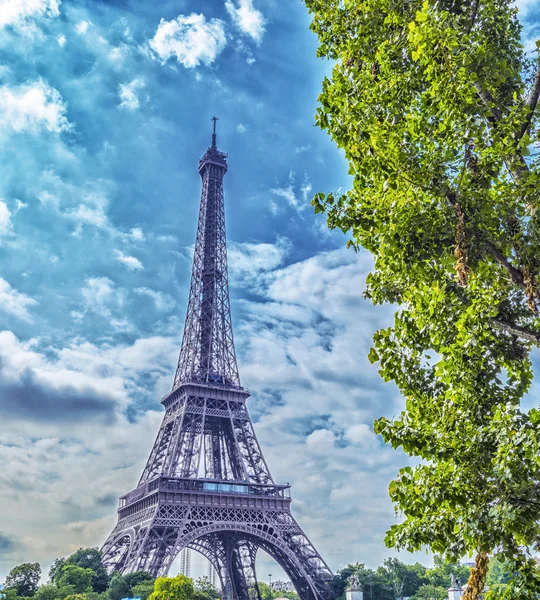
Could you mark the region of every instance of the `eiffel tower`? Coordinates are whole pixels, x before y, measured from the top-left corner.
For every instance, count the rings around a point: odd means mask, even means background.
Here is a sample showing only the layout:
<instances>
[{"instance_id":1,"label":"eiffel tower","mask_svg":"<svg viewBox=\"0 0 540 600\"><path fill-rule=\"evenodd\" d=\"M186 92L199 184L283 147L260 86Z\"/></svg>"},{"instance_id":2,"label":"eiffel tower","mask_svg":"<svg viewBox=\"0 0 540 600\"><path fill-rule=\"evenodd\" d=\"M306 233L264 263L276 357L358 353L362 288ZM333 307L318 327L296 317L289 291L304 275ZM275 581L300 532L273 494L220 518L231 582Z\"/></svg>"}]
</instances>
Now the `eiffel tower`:
<instances>
[{"instance_id":1,"label":"eiffel tower","mask_svg":"<svg viewBox=\"0 0 540 600\"><path fill-rule=\"evenodd\" d=\"M166 575L178 554L185 548L196 550L208 559L218 576L224 600L248 600L250 587L261 600L255 569L256 554L260 548L271 556L289 576L301 600L327 600L331 595L329 583L333 574L291 514L290 485L275 484L262 454L246 405L250 393L240 382L233 338L228 283L223 183L228 167L225 153L218 150L216 140L216 120L214 116L212 142L199 163L202 191L187 313L178 365L172 389L161 401L165 409L163 422L137 487L120 498L117 524L101 549L108 571L132 572L143 570L155 576Z\"/></svg>"}]
</instances>

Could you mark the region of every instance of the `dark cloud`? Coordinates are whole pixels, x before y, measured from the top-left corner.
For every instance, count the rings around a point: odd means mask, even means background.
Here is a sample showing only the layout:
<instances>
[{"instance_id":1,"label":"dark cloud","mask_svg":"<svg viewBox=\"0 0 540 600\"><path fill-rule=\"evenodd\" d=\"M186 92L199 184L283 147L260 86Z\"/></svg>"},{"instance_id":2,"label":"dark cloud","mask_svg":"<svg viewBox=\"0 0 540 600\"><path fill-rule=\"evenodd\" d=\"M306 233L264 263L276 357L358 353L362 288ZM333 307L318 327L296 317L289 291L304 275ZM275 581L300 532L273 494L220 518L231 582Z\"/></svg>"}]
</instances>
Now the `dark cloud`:
<instances>
[{"instance_id":1,"label":"dark cloud","mask_svg":"<svg viewBox=\"0 0 540 600\"><path fill-rule=\"evenodd\" d=\"M16 548L17 544L13 537L1 531L0 532L0 555L6 554L12 551Z\"/></svg>"},{"instance_id":2,"label":"dark cloud","mask_svg":"<svg viewBox=\"0 0 540 600\"><path fill-rule=\"evenodd\" d=\"M110 423L115 420L116 401L112 397L101 394L91 389L79 389L69 386L54 388L48 387L38 380L32 371L27 370L18 382L10 382L2 381L0 376L0 414L13 419L23 419L38 422L57 422L70 423L89 420L96 420Z\"/></svg>"}]
</instances>

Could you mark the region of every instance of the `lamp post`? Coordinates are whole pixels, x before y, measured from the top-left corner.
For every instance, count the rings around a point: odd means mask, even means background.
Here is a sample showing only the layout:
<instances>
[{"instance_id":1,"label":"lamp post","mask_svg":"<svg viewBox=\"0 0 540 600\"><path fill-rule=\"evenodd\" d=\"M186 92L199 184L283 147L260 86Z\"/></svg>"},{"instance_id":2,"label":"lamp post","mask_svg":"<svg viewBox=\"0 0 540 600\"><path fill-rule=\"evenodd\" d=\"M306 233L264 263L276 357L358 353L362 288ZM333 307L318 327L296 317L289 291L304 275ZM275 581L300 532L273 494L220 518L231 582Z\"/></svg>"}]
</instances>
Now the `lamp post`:
<instances>
[{"instance_id":1,"label":"lamp post","mask_svg":"<svg viewBox=\"0 0 540 600\"><path fill-rule=\"evenodd\" d=\"M269 574L269 600L272 600L272 587L271 589L272 574Z\"/></svg>"}]
</instances>

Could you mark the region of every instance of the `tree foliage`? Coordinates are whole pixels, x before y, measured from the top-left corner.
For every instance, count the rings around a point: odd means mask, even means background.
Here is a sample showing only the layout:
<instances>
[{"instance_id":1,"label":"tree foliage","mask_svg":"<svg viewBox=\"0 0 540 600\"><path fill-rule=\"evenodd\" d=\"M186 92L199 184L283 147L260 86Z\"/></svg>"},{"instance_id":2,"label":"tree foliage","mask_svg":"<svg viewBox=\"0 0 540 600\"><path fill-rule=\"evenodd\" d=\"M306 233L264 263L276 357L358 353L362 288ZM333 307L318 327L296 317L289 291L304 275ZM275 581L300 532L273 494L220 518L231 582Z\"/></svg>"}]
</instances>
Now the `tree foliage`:
<instances>
[{"instance_id":1,"label":"tree foliage","mask_svg":"<svg viewBox=\"0 0 540 600\"><path fill-rule=\"evenodd\" d=\"M406 564L395 558L386 559L383 565L374 570L368 569L361 563L349 564L337 573L333 582L333 588L337 600L345 600L345 592L350 576L356 574L363 588L365 598L376 600L394 600L400 597L408 597L412 600L424 600L424 597L430 598L429 593L436 599L444 593L444 599L448 597L448 589L450 585L452 576L464 583L468 577L471 570L467 567L448 563L435 556L435 566L429 569L418 563L412 565Z\"/></svg>"},{"instance_id":2,"label":"tree foliage","mask_svg":"<svg viewBox=\"0 0 540 600\"><path fill-rule=\"evenodd\" d=\"M109 583L109 587L107 593L109 600L121 600L128 597L131 591L131 589L124 577L118 572L113 574Z\"/></svg>"},{"instance_id":3,"label":"tree foliage","mask_svg":"<svg viewBox=\"0 0 540 600\"><path fill-rule=\"evenodd\" d=\"M107 588L109 581L109 577L103 564L101 552L96 548L80 548L73 554L66 559L66 564L72 564L83 568L90 569L94 572L92 583L92 588L94 592L104 592Z\"/></svg>"},{"instance_id":4,"label":"tree foliage","mask_svg":"<svg viewBox=\"0 0 540 600\"><path fill-rule=\"evenodd\" d=\"M216 588L210 581L208 577L204 576L196 579L194 585L196 593L196 597L200 600L212 600L220 597L220 592Z\"/></svg>"},{"instance_id":5,"label":"tree foliage","mask_svg":"<svg viewBox=\"0 0 540 600\"><path fill-rule=\"evenodd\" d=\"M160 577L156 579L154 586L154 592L149 596L149 600L193 600L195 590L191 579L183 575L178 575L175 577L170 578L166 577Z\"/></svg>"},{"instance_id":6,"label":"tree foliage","mask_svg":"<svg viewBox=\"0 0 540 600\"><path fill-rule=\"evenodd\" d=\"M83 594L92 591L92 581L96 573L91 568L85 568L72 564L65 564L62 569L57 581L57 587L69 589L72 595Z\"/></svg>"},{"instance_id":7,"label":"tree foliage","mask_svg":"<svg viewBox=\"0 0 540 600\"><path fill-rule=\"evenodd\" d=\"M480 592L488 569L488 554L497 554L510 564L509 594L516 599L533 599L540 586L540 576L532 556L540 540L540 410L523 408L523 399L532 384L531 350L540 344L539 292L540 270L540 186L537 103L540 92L539 58L527 59L520 41L521 29L513 3L503 0L306 0L320 44L319 55L336 61L330 78L324 79L317 122L345 152L353 179L352 189L342 194L315 195L314 210L327 212L329 226L352 234L351 244L373 253L375 266L367 281L366 296L376 304L391 302L398 306L393 325L376 333L369 360L378 363L382 378L396 383L406 400L406 408L396 419L378 419L376 429L387 442L422 460L417 467L404 467L390 486L390 496L405 520L388 531L387 545L415 551L425 546L453 561L475 552L478 566L472 573L467 594L470 600Z\"/></svg>"},{"instance_id":8,"label":"tree foliage","mask_svg":"<svg viewBox=\"0 0 540 600\"><path fill-rule=\"evenodd\" d=\"M40 565L37 563L24 563L15 567L10 571L5 580L4 589L8 591L11 590L18 596L25 597L30 597L34 595L38 589L40 579L42 572Z\"/></svg>"}]
</instances>

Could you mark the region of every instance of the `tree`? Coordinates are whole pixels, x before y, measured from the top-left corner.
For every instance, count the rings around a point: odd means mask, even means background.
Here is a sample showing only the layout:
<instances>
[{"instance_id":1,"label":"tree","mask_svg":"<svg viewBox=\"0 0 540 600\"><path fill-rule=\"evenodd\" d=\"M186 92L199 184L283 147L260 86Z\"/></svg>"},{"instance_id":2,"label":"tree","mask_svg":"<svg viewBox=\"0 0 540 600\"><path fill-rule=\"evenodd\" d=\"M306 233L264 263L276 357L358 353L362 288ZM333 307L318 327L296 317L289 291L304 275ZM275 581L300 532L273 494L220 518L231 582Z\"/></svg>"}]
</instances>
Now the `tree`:
<instances>
[{"instance_id":1,"label":"tree","mask_svg":"<svg viewBox=\"0 0 540 600\"><path fill-rule=\"evenodd\" d=\"M126 583L130 589L135 587L144 583L151 583L153 587L153 583L155 579L150 573L145 571L138 571L124 575L124 579Z\"/></svg>"},{"instance_id":2,"label":"tree","mask_svg":"<svg viewBox=\"0 0 540 600\"><path fill-rule=\"evenodd\" d=\"M124 598L129 597L130 591L130 587L124 577L120 573L115 572L112 577L109 584L108 595L109 600L121 600Z\"/></svg>"},{"instance_id":3,"label":"tree","mask_svg":"<svg viewBox=\"0 0 540 600\"><path fill-rule=\"evenodd\" d=\"M199 577L194 584L195 589L198 594L199 598L203 599L205 598L209 600L215 599L220 597L220 593L211 583L208 577Z\"/></svg>"},{"instance_id":4,"label":"tree","mask_svg":"<svg viewBox=\"0 0 540 600\"><path fill-rule=\"evenodd\" d=\"M56 558L51 566L49 570L49 582L56 584L57 579L60 575L62 569L65 564L66 560L65 558Z\"/></svg>"},{"instance_id":5,"label":"tree","mask_svg":"<svg viewBox=\"0 0 540 600\"><path fill-rule=\"evenodd\" d=\"M376 571L370 569L366 569L364 564L360 563L349 564L349 565L337 572L332 583L332 588L337 600L345 600L345 592L347 588L350 577L354 574L356 574L364 591L364 598L371 600L395 600L393 585L388 576L388 572L383 568Z\"/></svg>"},{"instance_id":6,"label":"tree","mask_svg":"<svg viewBox=\"0 0 540 600\"><path fill-rule=\"evenodd\" d=\"M426 584L421 586L411 598L411 600L447 600L448 596L448 591L443 587L435 586L431 584Z\"/></svg>"},{"instance_id":7,"label":"tree","mask_svg":"<svg viewBox=\"0 0 540 600\"><path fill-rule=\"evenodd\" d=\"M391 585L394 591L394 598L408 597L413 595L419 587L428 582L426 575L426 568L418 563L409 566L396 558L389 558L384 560L384 566L378 569L385 577L385 578Z\"/></svg>"},{"instance_id":8,"label":"tree","mask_svg":"<svg viewBox=\"0 0 540 600\"><path fill-rule=\"evenodd\" d=\"M101 552L96 548L79 548L76 552L66 559L66 563L93 570L94 574L92 582L92 588L94 592L103 592L107 589L109 581L109 577L103 562Z\"/></svg>"},{"instance_id":9,"label":"tree","mask_svg":"<svg viewBox=\"0 0 540 600\"><path fill-rule=\"evenodd\" d=\"M154 591L149 597L150 600L192 600L194 596L194 589L192 580L183 575L178 575L175 577L170 578L166 577L160 577L156 579L154 586Z\"/></svg>"},{"instance_id":10,"label":"tree","mask_svg":"<svg viewBox=\"0 0 540 600\"><path fill-rule=\"evenodd\" d=\"M17 596L24 597L29 597L34 595L38 589L40 577L41 579L42 569L38 563L24 563L15 567L10 571L5 580L4 589L8 591L13 590Z\"/></svg>"},{"instance_id":11,"label":"tree","mask_svg":"<svg viewBox=\"0 0 540 600\"><path fill-rule=\"evenodd\" d=\"M445 588L447 590L451 583L451 578L452 576L462 584L466 583L470 574L470 567L443 561L437 554L434 558L434 567L426 570L426 577L432 585Z\"/></svg>"},{"instance_id":12,"label":"tree","mask_svg":"<svg viewBox=\"0 0 540 600\"><path fill-rule=\"evenodd\" d=\"M57 586L49 584L41 585L36 592L34 596L34 600L58 600L63 597L59 593Z\"/></svg>"},{"instance_id":13,"label":"tree","mask_svg":"<svg viewBox=\"0 0 540 600\"><path fill-rule=\"evenodd\" d=\"M69 590L72 595L85 594L83 593L92 591L92 582L96 572L89 568L85 568L72 564L65 564L62 569L60 575L57 580L57 587Z\"/></svg>"},{"instance_id":14,"label":"tree","mask_svg":"<svg viewBox=\"0 0 540 600\"><path fill-rule=\"evenodd\" d=\"M484 586L490 554L500 552L510 564L514 599L533 599L540 586L540 575L532 555L539 547L540 465L540 410L523 408L522 400L532 384L531 349L540 345L540 267L539 154L528 154L539 138L537 101L540 95L539 59L524 56L516 10L510 0L306 0L320 44L319 55L335 61L331 77L324 80L316 121L344 151L353 177L352 190L339 194L317 194L313 201L316 212L327 212L329 226L351 233L350 245L373 253L375 269L368 277L366 295L376 304L391 302L398 306L393 325L376 333L369 359L378 364L382 378L396 383L406 400L405 409L396 419L379 418L374 428L392 445L421 460L416 467L403 467L389 488L390 496L404 520L388 530L387 546L416 551L426 546L454 563L467 554L476 554L476 566L469 577L466 600L477 598Z\"/></svg>"},{"instance_id":15,"label":"tree","mask_svg":"<svg viewBox=\"0 0 540 600\"><path fill-rule=\"evenodd\" d=\"M146 600L153 593L154 589L154 584L153 580L151 581L146 581L139 584L135 586L131 589L131 596L135 598L141 598L141 600Z\"/></svg>"}]
</instances>

